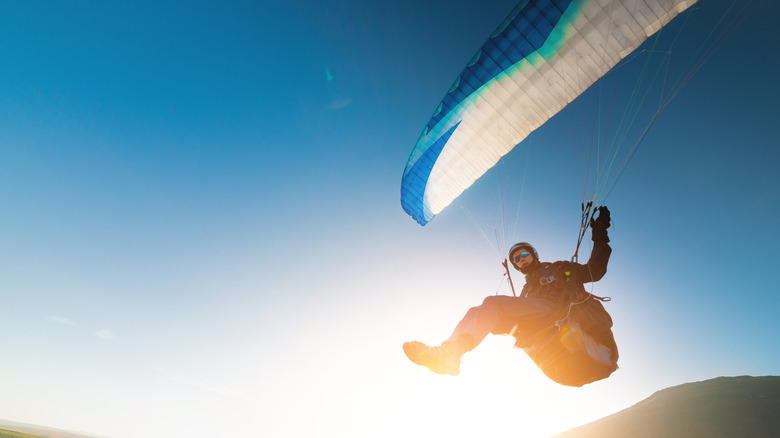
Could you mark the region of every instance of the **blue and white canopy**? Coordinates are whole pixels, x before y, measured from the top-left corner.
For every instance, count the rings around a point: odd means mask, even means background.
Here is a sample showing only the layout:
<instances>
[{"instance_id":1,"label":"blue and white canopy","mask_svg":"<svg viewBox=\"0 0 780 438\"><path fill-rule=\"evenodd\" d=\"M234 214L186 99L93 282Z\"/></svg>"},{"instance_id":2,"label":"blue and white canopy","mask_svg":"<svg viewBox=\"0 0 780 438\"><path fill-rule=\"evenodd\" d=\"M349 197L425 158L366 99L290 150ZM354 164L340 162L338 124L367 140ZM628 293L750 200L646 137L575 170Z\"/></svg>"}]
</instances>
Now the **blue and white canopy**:
<instances>
[{"instance_id":1,"label":"blue and white canopy","mask_svg":"<svg viewBox=\"0 0 780 438\"><path fill-rule=\"evenodd\" d=\"M514 147L568 104L678 14L694 4L697 0L522 0L511 12L472 59L453 84L424 129L407 162L402 181L401 202L405 211L423 226L439 213Z\"/></svg>"}]
</instances>

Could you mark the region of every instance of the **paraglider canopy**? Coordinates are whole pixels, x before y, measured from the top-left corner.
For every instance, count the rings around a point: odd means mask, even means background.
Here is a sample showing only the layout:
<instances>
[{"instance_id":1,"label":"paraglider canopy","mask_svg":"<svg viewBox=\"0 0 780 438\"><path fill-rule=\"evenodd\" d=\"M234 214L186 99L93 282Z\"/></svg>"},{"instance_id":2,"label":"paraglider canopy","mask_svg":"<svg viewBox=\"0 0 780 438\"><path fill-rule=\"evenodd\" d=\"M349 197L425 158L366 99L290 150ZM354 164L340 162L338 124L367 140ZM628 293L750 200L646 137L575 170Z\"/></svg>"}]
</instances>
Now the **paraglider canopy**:
<instances>
[{"instance_id":1,"label":"paraglider canopy","mask_svg":"<svg viewBox=\"0 0 780 438\"><path fill-rule=\"evenodd\" d=\"M421 225L425 225L533 131L541 126L678 14L696 2L692 0L523 0L518 3L461 72L425 126L409 157L402 179L401 202L405 211Z\"/></svg>"}]
</instances>

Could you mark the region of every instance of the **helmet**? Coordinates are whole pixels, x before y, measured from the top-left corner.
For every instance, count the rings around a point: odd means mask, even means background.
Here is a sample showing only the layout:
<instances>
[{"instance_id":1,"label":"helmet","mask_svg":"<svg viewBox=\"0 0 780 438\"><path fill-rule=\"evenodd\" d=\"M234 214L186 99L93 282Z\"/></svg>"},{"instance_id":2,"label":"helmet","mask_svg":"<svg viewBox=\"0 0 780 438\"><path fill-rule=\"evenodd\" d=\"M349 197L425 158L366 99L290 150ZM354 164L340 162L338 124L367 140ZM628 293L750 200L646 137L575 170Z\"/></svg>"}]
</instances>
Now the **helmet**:
<instances>
[{"instance_id":1,"label":"helmet","mask_svg":"<svg viewBox=\"0 0 780 438\"><path fill-rule=\"evenodd\" d=\"M508 252L508 256L511 256L516 251L520 249L526 249L530 251L534 256L537 261L540 261L538 254L536 250L530 243L524 242L520 242L513 245Z\"/></svg>"}]
</instances>

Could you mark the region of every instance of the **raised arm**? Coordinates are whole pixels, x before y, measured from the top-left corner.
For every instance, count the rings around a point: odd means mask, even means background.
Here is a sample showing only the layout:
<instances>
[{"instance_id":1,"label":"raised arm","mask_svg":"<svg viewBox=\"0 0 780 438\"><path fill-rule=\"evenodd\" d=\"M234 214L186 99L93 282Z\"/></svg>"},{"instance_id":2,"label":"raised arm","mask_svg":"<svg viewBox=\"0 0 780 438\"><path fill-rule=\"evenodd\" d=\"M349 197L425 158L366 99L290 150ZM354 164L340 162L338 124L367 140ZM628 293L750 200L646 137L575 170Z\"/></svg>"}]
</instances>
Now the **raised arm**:
<instances>
[{"instance_id":1,"label":"raised arm","mask_svg":"<svg viewBox=\"0 0 780 438\"><path fill-rule=\"evenodd\" d=\"M606 206L598 207L599 217L591 221L592 239L594 243L590 258L586 264L578 266L579 275L583 283L599 281L606 273L608 263L612 250L608 243L610 241L607 233L607 229L610 225L610 213Z\"/></svg>"}]
</instances>

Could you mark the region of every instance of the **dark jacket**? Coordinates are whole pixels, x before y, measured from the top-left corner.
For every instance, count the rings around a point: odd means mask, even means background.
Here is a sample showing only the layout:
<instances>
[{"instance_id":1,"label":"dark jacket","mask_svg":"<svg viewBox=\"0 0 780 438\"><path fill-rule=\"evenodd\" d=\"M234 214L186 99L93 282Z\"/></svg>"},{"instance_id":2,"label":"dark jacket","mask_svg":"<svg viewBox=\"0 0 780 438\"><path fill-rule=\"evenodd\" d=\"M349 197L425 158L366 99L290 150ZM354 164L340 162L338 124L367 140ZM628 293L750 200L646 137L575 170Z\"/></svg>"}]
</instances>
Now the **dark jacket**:
<instances>
[{"instance_id":1,"label":"dark jacket","mask_svg":"<svg viewBox=\"0 0 780 438\"><path fill-rule=\"evenodd\" d=\"M578 301L588 296L583 284L600 280L605 275L612 248L608 245L609 240L606 235L606 229L601 233L594 233L594 244L590 259L584 264L566 261L551 262L540 262L528 267L524 273L526 282L521 292L521 296L545 299L559 304L563 307L567 306L569 302Z\"/></svg>"}]
</instances>

